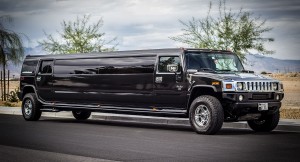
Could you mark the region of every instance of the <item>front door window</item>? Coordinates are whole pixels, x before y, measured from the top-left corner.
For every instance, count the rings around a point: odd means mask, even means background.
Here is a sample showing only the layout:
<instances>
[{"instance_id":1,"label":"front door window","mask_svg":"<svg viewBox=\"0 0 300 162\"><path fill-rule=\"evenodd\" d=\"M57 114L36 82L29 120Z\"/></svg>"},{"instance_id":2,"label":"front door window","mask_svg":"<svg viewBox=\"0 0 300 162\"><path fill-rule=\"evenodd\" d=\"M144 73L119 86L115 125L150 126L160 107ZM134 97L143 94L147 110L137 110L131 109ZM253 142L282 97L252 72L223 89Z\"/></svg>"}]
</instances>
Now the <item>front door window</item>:
<instances>
[{"instance_id":1,"label":"front door window","mask_svg":"<svg viewBox=\"0 0 300 162\"><path fill-rule=\"evenodd\" d=\"M161 73L173 73L171 72L170 71L170 67L175 67L171 65L177 65L178 69L177 67L177 72L181 71L180 70L180 58L177 56L161 56L160 58L159 56L158 72Z\"/></svg>"}]
</instances>

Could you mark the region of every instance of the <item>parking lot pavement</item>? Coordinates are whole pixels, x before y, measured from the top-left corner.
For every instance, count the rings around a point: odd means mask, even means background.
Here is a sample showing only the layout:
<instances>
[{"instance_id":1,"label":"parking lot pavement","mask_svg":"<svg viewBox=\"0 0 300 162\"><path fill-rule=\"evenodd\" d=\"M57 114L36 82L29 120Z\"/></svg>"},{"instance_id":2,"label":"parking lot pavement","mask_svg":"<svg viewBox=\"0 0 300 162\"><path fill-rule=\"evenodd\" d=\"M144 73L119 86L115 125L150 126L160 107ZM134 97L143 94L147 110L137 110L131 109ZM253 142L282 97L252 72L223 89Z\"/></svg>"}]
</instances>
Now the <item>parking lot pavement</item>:
<instances>
[{"instance_id":1,"label":"parking lot pavement","mask_svg":"<svg viewBox=\"0 0 300 162\"><path fill-rule=\"evenodd\" d=\"M200 135L194 132L190 127L174 125L152 124L112 121L91 120L79 121L73 118L55 118L42 116L39 121L24 121L23 117L19 115L12 115L0 114L0 161L103 161L128 161L132 162L147 161L163 162L172 161L234 161L299 161L300 157L299 151L300 141L298 132L276 131L268 133L257 133L248 129L243 129L223 128L215 135Z\"/></svg>"},{"instance_id":2,"label":"parking lot pavement","mask_svg":"<svg viewBox=\"0 0 300 162\"><path fill-rule=\"evenodd\" d=\"M90 118L94 120L111 121L129 122L134 123L148 123L152 124L171 125L185 126L189 128L190 124L187 118L164 117L150 116L135 115L106 113L93 112ZM281 119L276 129L276 130L285 131L296 132L300 132L300 119ZM71 112L61 111L63 112L43 112L42 116L50 117L67 118L73 118L73 116ZM21 115L22 115L20 107L0 107L0 114ZM223 125L223 128L241 128L250 129L246 121L242 121L240 122L230 122L226 123L226 121Z\"/></svg>"}]
</instances>

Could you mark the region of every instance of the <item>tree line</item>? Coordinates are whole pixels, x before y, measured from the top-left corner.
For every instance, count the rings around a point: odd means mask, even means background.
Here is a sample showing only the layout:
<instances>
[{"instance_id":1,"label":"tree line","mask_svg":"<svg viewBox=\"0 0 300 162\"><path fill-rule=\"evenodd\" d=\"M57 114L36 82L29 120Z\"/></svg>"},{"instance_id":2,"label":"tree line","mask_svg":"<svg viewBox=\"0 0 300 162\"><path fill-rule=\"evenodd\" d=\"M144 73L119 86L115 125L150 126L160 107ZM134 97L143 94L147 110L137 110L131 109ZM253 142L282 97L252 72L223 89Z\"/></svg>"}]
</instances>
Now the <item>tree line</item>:
<instances>
[{"instance_id":1,"label":"tree line","mask_svg":"<svg viewBox=\"0 0 300 162\"><path fill-rule=\"evenodd\" d=\"M182 34L169 37L174 41L183 43L192 48L203 48L225 50L230 50L237 54L243 63L247 61L245 57L249 50L255 50L262 54L271 54L275 52L265 48L265 42L273 42L275 39L268 37L263 37L263 34L272 31L271 27L266 26L266 20L254 15L254 13L246 11L242 8L236 12L226 6L226 0L220 0L218 7L218 16L212 16L211 11L213 5L210 1L206 17L202 18L192 18L188 21L179 20L179 22L182 26ZM104 37L106 33L101 30L103 23L103 19L102 18L94 23L91 23L91 15L85 15L81 17L79 16L73 21L64 21L61 23L62 31L57 33L60 37L56 38L51 34L44 32L45 36L44 40L37 42L42 46L43 50L51 54L63 54L84 53L110 51L115 51L118 44L116 37L107 41ZM24 52L23 43L21 38L22 34L17 33L7 28L6 25L12 23L12 18L9 16L0 16L0 64L5 77L6 75L7 64L11 63L15 65L20 64L24 56ZM6 80L4 79L3 88L1 85L1 90L7 95L6 86Z\"/></svg>"}]
</instances>

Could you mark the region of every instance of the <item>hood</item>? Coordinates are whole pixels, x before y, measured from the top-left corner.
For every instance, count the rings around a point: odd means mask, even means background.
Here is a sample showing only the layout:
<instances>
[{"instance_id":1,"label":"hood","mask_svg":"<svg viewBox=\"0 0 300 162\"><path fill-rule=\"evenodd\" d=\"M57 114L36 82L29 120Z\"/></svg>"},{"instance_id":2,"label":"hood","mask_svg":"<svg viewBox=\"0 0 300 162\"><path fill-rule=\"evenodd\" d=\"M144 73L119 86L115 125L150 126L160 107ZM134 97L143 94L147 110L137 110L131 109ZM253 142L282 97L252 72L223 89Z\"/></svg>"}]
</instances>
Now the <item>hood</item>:
<instances>
[{"instance_id":1,"label":"hood","mask_svg":"<svg viewBox=\"0 0 300 162\"><path fill-rule=\"evenodd\" d=\"M208 73L198 72L194 74L195 77L200 76L204 77L204 74L207 77L214 78L212 79L225 80L241 81L245 80L249 81L254 80L262 80L266 81L271 80L275 80L269 77L253 73L244 73L240 72L232 73Z\"/></svg>"}]
</instances>

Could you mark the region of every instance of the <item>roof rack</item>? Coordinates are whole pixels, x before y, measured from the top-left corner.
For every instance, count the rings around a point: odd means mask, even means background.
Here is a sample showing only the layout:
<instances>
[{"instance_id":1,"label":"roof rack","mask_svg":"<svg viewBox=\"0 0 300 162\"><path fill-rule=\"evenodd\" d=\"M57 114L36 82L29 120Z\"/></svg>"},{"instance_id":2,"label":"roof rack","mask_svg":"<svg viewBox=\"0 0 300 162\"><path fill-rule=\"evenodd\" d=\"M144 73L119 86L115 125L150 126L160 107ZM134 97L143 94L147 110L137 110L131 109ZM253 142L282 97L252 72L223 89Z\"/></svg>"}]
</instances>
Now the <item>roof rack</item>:
<instances>
[{"instance_id":1,"label":"roof rack","mask_svg":"<svg viewBox=\"0 0 300 162\"><path fill-rule=\"evenodd\" d=\"M195 51L210 52L233 52L229 50L222 50L208 49L194 48L182 48L186 51Z\"/></svg>"}]
</instances>

